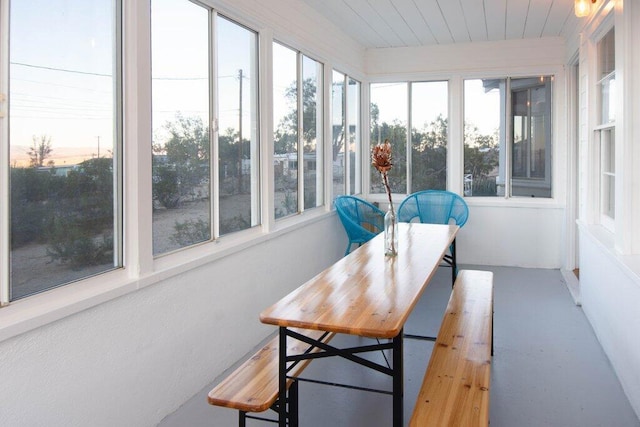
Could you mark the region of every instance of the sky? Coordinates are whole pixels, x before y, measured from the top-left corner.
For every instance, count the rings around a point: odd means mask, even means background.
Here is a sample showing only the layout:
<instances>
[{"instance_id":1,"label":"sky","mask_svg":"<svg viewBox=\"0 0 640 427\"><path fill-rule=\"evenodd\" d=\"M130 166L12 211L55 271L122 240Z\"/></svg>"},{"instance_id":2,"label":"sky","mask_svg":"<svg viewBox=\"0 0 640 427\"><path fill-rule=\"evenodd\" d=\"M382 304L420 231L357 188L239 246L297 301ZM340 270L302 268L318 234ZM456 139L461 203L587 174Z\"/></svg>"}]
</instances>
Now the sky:
<instances>
[{"instance_id":1,"label":"sky","mask_svg":"<svg viewBox=\"0 0 640 427\"><path fill-rule=\"evenodd\" d=\"M102 145L102 154L112 147L113 88L112 33L111 0L93 0L89 2L57 0L12 1L10 12L10 88L9 93L10 125L10 140L12 146L30 146L34 137L49 136L53 146L84 148L97 154L98 140Z\"/></svg>"},{"instance_id":2,"label":"sky","mask_svg":"<svg viewBox=\"0 0 640 427\"><path fill-rule=\"evenodd\" d=\"M111 0L32 0L12 2L10 21L10 127L11 157L24 154L26 147L31 145L33 137L51 136L54 158L63 151L73 149L88 156L105 155L113 149L114 87L114 27ZM153 133L155 141L162 141L165 135L164 126L180 112L185 116L199 116L206 124L209 116L209 100L208 75L209 63L208 10L188 1L152 0L152 85ZM256 126L255 118L250 115L250 104L256 102L255 83L250 77L257 64L257 35L252 31L220 17L217 28L217 96L220 132L238 127L240 81L239 70L243 70L242 86L243 136ZM413 84L414 127L433 121L440 113L447 117L447 82ZM276 44L274 48L274 127L288 109L282 93L296 78L289 71L295 63L295 52ZM407 120L406 83L377 84L371 99L379 105L381 120L389 122L399 118ZM482 87L464 86L483 100L477 106L466 110L471 120L482 128L496 129L495 119L487 117L488 105Z\"/></svg>"}]
</instances>

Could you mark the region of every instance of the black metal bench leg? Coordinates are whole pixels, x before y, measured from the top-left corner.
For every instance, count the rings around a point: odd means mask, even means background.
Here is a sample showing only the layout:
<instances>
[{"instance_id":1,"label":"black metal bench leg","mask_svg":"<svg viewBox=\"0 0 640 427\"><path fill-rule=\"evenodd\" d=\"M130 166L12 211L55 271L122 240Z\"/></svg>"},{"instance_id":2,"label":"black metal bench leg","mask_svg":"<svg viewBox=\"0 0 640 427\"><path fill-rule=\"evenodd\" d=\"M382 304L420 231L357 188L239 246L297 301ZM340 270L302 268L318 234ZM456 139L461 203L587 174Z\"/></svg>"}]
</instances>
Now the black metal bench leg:
<instances>
[{"instance_id":1,"label":"black metal bench leg","mask_svg":"<svg viewBox=\"0 0 640 427\"><path fill-rule=\"evenodd\" d=\"M287 403L287 391L286 384L287 380L286 376L287 372L286 360L287 352L287 335L286 328L281 326L279 329L279 385L278 408L279 414L278 418L279 422L279 427L287 427L288 422Z\"/></svg>"},{"instance_id":2,"label":"black metal bench leg","mask_svg":"<svg viewBox=\"0 0 640 427\"><path fill-rule=\"evenodd\" d=\"M239 413L239 427L246 427L246 414L248 414L244 411L238 411Z\"/></svg>"},{"instance_id":3,"label":"black metal bench leg","mask_svg":"<svg viewBox=\"0 0 640 427\"><path fill-rule=\"evenodd\" d=\"M289 389L289 395L288 397L289 407L290 427L298 427L299 423L298 416L298 381L293 381Z\"/></svg>"}]
</instances>

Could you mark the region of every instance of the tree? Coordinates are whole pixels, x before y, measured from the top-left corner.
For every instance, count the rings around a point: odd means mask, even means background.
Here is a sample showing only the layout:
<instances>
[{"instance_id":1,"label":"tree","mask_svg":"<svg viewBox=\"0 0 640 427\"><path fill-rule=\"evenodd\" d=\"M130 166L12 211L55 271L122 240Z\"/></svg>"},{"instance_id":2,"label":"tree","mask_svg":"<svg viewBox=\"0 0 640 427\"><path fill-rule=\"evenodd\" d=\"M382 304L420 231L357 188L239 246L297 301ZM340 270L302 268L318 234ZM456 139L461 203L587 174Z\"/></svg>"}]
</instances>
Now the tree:
<instances>
[{"instance_id":1,"label":"tree","mask_svg":"<svg viewBox=\"0 0 640 427\"><path fill-rule=\"evenodd\" d=\"M164 125L170 136L162 143L154 144L153 171L154 187L153 185L154 198L168 208L177 207L185 197L194 194L196 187L209 177L209 161L210 155L209 130L200 117L184 117L178 112L175 120Z\"/></svg>"},{"instance_id":2,"label":"tree","mask_svg":"<svg viewBox=\"0 0 640 427\"><path fill-rule=\"evenodd\" d=\"M406 142L407 129L406 125L396 120L390 124L386 122L379 123L379 107L375 104L371 104L371 111L372 116L370 133L372 145L384 140L388 139L391 143L393 155L393 166L388 175L392 192L397 193L402 193L406 192L407 175ZM385 191L378 173L374 168L370 168L371 178L371 188L373 192L380 193L384 193Z\"/></svg>"},{"instance_id":3,"label":"tree","mask_svg":"<svg viewBox=\"0 0 640 427\"><path fill-rule=\"evenodd\" d=\"M39 140L34 134L32 140L32 145L29 149L30 166L35 167L40 167L44 166L46 158L50 157L53 150L51 144L51 137L44 135L40 136ZM48 164L52 165L51 160Z\"/></svg>"},{"instance_id":4,"label":"tree","mask_svg":"<svg viewBox=\"0 0 640 427\"><path fill-rule=\"evenodd\" d=\"M297 149L298 120L297 97L298 99L297 82L295 81L285 90L285 97L288 103L292 107L290 113L284 117L278 125L275 134L275 154L284 154L293 152ZM311 145L316 139L317 113L317 87L314 78L309 78L304 80L302 84L303 124L303 133L302 137L305 151L309 149Z\"/></svg>"},{"instance_id":5,"label":"tree","mask_svg":"<svg viewBox=\"0 0 640 427\"><path fill-rule=\"evenodd\" d=\"M107 265L113 262L114 244L113 238L114 216L114 205L113 158L100 157L87 160L81 163L60 181L56 195L49 200L52 209L47 219L46 239L48 244L46 250L52 261L58 261L63 264L67 264L73 269L79 269L94 265Z\"/></svg>"},{"instance_id":6,"label":"tree","mask_svg":"<svg viewBox=\"0 0 640 427\"><path fill-rule=\"evenodd\" d=\"M447 137L448 121L440 114L435 120L425 127L422 132L412 128L412 191L416 191L430 189L446 189L446 180L447 162L446 158L447 148Z\"/></svg>"},{"instance_id":7,"label":"tree","mask_svg":"<svg viewBox=\"0 0 640 427\"><path fill-rule=\"evenodd\" d=\"M473 178L473 195L496 195L495 180L489 176L497 168L499 161L499 151L497 131L495 135L485 135L481 134L476 126L469 125L465 125L464 148L464 170L466 174L471 174Z\"/></svg>"}]
</instances>

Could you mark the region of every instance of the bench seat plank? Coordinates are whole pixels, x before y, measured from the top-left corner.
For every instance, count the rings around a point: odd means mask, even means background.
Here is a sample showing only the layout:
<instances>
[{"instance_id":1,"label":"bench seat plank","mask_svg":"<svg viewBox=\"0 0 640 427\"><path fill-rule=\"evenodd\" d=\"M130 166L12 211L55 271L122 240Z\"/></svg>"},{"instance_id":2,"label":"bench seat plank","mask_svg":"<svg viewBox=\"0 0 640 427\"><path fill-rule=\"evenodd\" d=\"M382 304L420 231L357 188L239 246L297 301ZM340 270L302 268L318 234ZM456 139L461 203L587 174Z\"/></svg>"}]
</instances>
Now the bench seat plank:
<instances>
[{"instance_id":1,"label":"bench seat plank","mask_svg":"<svg viewBox=\"0 0 640 427\"><path fill-rule=\"evenodd\" d=\"M493 273L484 271L463 270L459 272L427 369L410 424L415 427L436 426L487 426L489 422L489 400L493 304Z\"/></svg>"},{"instance_id":2,"label":"bench seat plank","mask_svg":"<svg viewBox=\"0 0 640 427\"><path fill-rule=\"evenodd\" d=\"M270 408L277 401L279 385L278 380L279 339L278 334L253 356L240 366L208 393L208 404L236 409L246 412L262 412ZM302 354L310 347L307 343L291 338L287 339L288 354ZM311 360L306 360L301 362L288 374L292 376L298 376ZM316 340L322 336L323 331L297 330ZM327 343L335 334L330 334L322 340Z\"/></svg>"}]
</instances>

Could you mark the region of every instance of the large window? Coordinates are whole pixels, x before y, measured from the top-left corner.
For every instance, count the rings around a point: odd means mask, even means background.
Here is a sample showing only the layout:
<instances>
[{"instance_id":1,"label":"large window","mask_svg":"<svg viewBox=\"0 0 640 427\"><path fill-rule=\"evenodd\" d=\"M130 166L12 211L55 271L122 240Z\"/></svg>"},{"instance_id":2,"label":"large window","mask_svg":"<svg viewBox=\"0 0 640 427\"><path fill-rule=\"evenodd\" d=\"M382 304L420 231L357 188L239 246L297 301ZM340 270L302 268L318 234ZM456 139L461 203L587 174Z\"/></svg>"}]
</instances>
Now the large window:
<instances>
[{"instance_id":1,"label":"large window","mask_svg":"<svg viewBox=\"0 0 640 427\"><path fill-rule=\"evenodd\" d=\"M616 113L615 109L616 93L615 50L615 32L612 28L597 44L598 71L597 92L599 115L594 137L599 146L600 164L600 223L609 229L614 230L615 206L615 180L616 176L615 161L615 125Z\"/></svg>"},{"instance_id":2,"label":"large window","mask_svg":"<svg viewBox=\"0 0 640 427\"><path fill-rule=\"evenodd\" d=\"M322 97L323 65L308 57L279 43L273 43L273 65L274 167L274 211L276 219L291 215L323 204L322 166L323 116L323 101Z\"/></svg>"},{"instance_id":3,"label":"large window","mask_svg":"<svg viewBox=\"0 0 640 427\"><path fill-rule=\"evenodd\" d=\"M448 82L417 82L411 84L411 153L409 193L417 191L430 189L443 190L447 189L447 154L448 132Z\"/></svg>"},{"instance_id":4,"label":"large window","mask_svg":"<svg viewBox=\"0 0 640 427\"><path fill-rule=\"evenodd\" d=\"M232 232L246 229L260 224L259 149L258 91L257 34L250 30L218 15L217 24L217 93L217 111L219 132L217 140L218 164L219 169L216 176L219 177L217 199L219 210L219 229L215 235L224 235Z\"/></svg>"},{"instance_id":5,"label":"large window","mask_svg":"<svg viewBox=\"0 0 640 427\"><path fill-rule=\"evenodd\" d=\"M393 193L408 193L429 189L446 189L448 128L448 81L439 82L379 83L371 84L371 144L377 144L389 139L393 152L393 167L388 176ZM385 193L376 170L371 167L371 193ZM406 129L411 129L410 135Z\"/></svg>"},{"instance_id":6,"label":"large window","mask_svg":"<svg viewBox=\"0 0 640 427\"><path fill-rule=\"evenodd\" d=\"M551 92L553 79L550 75L541 77L465 80L464 88L464 194L468 196L551 197Z\"/></svg>"},{"instance_id":7,"label":"large window","mask_svg":"<svg viewBox=\"0 0 640 427\"><path fill-rule=\"evenodd\" d=\"M165 253L259 224L257 81L257 34L221 16L212 21L213 11L189 1L152 0L153 153L153 250L156 255ZM216 31L216 46L211 34ZM212 66L214 56L218 67Z\"/></svg>"},{"instance_id":8,"label":"large window","mask_svg":"<svg viewBox=\"0 0 640 427\"><path fill-rule=\"evenodd\" d=\"M209 126L211 114L209 96L211 83L209 77L209 11L189 1L152 0L152 63L153 179L153 222L154 254L161 254L211 238L210 185L210 137Z\"/></svg>"},{"instance_id":9,"label":"large window","mask_svg":"<svg viewBox=\"0 0 640 427\"><path fill-rule=\"evenodd\" d=\"M120 29L120 1L94 0L87 2L52 0L38 4L37 14L30 2L12 1L9 8L9 74L8 109L10 216L10 261L9 292L1 292L13 300L122 266L121 181L120 89L121 85L119 33ZM0 283L6 289L6 275ZM7 272L5 264L0 269Z\"/></svg>"},{"instance_id":10,"label":"large window","mask_svg":"<svg viewBox=\"0 0 640 427\"><path fill-rule=\"evenodd\" d=\"M348 194L357 194L361 192L361 149L360 100L361 83L347 75L334 70L332 80L332 119L333 185L333 196Z\"/></svg>"}]
</instances>

